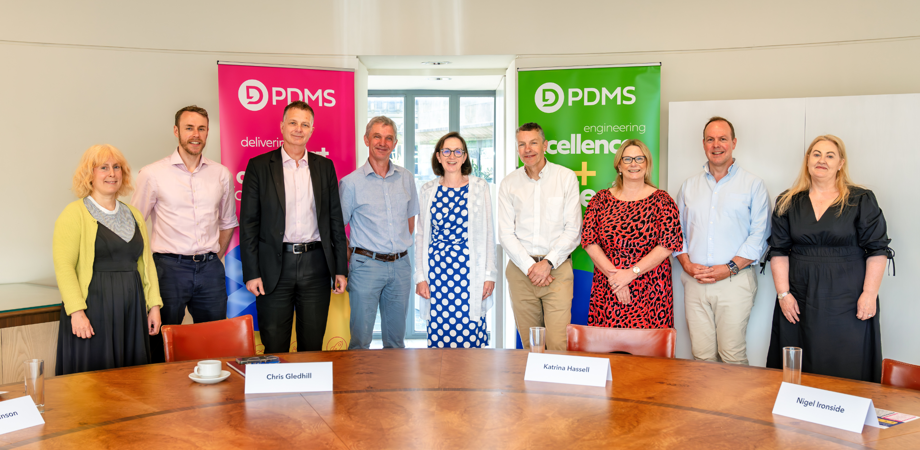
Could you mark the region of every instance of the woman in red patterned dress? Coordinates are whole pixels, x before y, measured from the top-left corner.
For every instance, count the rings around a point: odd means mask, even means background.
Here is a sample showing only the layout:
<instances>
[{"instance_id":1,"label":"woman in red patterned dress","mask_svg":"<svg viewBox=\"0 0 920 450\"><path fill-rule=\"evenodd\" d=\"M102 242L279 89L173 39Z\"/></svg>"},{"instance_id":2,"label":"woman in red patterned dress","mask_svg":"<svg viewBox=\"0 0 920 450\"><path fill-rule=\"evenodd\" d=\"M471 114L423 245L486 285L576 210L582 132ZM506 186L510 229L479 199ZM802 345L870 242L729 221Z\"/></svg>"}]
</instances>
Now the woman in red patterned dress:
<instances>
[{"instance_id":1,"label":"woman in red patterned dress","mask_svg":"<svg viewBox=\"0 0 920 450\"><path fill-rule=\"evenodd\" d=\"M647 146L639 140L631 139L622 143L613 163L618 174L612 187L597 193L590 201L584 218L582 244L595 266L588 318L588 325L623 328L673 328L673 302L670 254L682 248L682 236L677 206L668 193L655 187L651 182L652 160Z\"/></svg>"}]
</instances>

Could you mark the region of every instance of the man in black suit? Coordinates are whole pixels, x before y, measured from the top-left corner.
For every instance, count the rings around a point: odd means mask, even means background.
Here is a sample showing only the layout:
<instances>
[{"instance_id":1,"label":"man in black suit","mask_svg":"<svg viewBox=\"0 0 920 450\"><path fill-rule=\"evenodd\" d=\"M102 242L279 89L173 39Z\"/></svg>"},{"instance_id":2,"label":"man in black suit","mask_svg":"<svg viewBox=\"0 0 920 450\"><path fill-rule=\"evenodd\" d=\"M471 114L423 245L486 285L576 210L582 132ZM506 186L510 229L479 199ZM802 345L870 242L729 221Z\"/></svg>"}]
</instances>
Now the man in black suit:
<instances>
[{"instance_id":1,"label":"man in black suit","mask_svg":"<svg viewBox=\"0 0 920 450\"><path fill-rule=\"evenodd\" d=\"M281 128L284 143L280 148L252 158L248 163L243 183L240 214L240 244L243 275L247 290L257 296L256 302L260 335L267 354L287 352L290 345L293 315L296 309L297 351L317 351L322 349L330 300L330 290L334 276L334 293L342 293L346 290L347 259L346 254L347 244L338 190L338 181L333 163L324 157L307 152L306 146L313 132L314 112L306 102L295 101L285 107Z\"/></svg>"}]
</instances>

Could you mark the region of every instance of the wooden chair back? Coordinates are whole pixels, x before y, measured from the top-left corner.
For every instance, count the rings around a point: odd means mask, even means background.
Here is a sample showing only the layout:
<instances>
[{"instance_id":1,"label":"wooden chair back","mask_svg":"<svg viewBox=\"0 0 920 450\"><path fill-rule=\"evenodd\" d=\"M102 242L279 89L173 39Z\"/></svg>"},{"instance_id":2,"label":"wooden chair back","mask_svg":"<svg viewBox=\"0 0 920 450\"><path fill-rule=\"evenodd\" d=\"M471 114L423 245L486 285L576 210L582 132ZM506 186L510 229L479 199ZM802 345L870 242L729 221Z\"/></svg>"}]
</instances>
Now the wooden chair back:
<instances>
[{"instance_id":1,"label":"wooden chair back","mask_svg":"<svg viewBox=\"0 0 920 450\"><path fill-rule=\"evenodd\" d=\"M920 390L920 366L915 365L891 359L884 359L883 362L881 384L917 390Z\"/></svg>"},{"instance_id":2,"label":"wooden chair back","mask_svg":"<svg viewBox=\"0 0 920 450\"><path fill-rule=\"evenodd\" d=\"M255 356L256 352L253 331L253 320L251 314L233 318L204 323L184 325L167 325L162 327L165 358L166 362L228 357Z\"/></svg>"},{"instance_id":3,"label":"wooden chair back","mask_svg":"<svg viewBox=\"0 0 920 450\"><path fill-rule=\"evenodd\" d=\"M640 329L610 328L569 324L567 327L568 351L576 351L598 353L624 352L634 355L670 358L675 358L676 330L672 328L664 329Z\"/></svg>"}]
</instances>

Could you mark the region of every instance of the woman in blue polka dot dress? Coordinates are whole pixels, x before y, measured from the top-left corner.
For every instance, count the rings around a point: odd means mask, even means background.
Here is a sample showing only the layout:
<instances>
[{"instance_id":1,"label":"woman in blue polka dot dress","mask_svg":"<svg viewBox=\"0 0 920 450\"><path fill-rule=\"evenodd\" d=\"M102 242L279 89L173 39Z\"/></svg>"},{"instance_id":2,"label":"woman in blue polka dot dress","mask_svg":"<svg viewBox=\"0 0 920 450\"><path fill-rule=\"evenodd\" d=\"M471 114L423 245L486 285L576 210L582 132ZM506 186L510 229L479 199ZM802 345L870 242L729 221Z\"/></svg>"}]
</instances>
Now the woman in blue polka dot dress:
<instances>
[{"instance_id":1,"label":"woman in blue polka dot dress","mask_svg":"<svg viewBox=\"0 0 920 450\"><path fill-rule=\"evenodd\" d=\"M451 132L440 139L436 145L432 160L433 172L440 177L422 186L419 197L422 208L417 220L415 237L416 267L416 291L422 316L427 318L428 346L432 348L478 348L488 346L489 336L486 327L486 312L492 305L492 293L497 276L489 185L482 179L469 175L472 170L465 141L457 132Z\"/></svg>"}]
</instances>

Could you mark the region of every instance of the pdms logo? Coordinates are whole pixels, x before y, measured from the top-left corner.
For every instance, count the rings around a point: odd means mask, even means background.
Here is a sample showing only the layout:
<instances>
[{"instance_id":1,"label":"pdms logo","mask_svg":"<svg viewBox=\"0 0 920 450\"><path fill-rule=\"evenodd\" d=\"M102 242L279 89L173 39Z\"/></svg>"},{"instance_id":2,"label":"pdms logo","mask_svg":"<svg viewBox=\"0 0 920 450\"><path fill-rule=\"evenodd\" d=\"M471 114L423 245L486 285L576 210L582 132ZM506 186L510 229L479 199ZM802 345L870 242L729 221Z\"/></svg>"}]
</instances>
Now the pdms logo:
<instances>
[{"instance_id":1,"label":"pdms logo","mask_svg":"<svg viewBox=\"0 0 920 450\"><path fill-rule=\"evenodd\" d=\"M241 105L249 111L259 111L267 105L270 97L272 105L276 105L279 101L284 101L285 105L294 101L304 101L313 106L334 107L336 102L333 96L335 92L331 89L319 89L312 93L309 89L275 87L271 87L271 96L268 88L261 82L254 79L243 81L239 88L238 97Z\"/></svg>"},{"instance_id":2,"label":"pdms logo","mask_svg":"<svg viewBox=\"0 0 920 450\"><path fill-rule=\"evenodd\" d=\"M268 97L268 93L264 84L257 80L250 79L241 84L238 91L238 96L242 106L251 111L260 111L267 103Z\"/></svg>"},{"instance_id":3,"label":"pdms logo","mask_svg":"<svg viewBox=\"0 0 920 450\"><path fill-rule=\"evenodd\" d=\"M568 106L572 106L576 101L585 106L591 106L599 104L606 105L606 101L609 99L619 105L630 105L636 102L635 86L627 86L623 87L617 87L611 92L605 87L599 88L568 88ZM542 112L548 114L556 112L564 105L566 94L562 87L555 83L547 82L538 87L535 94L535 106Z\"/></svg>"}]
</instances>

